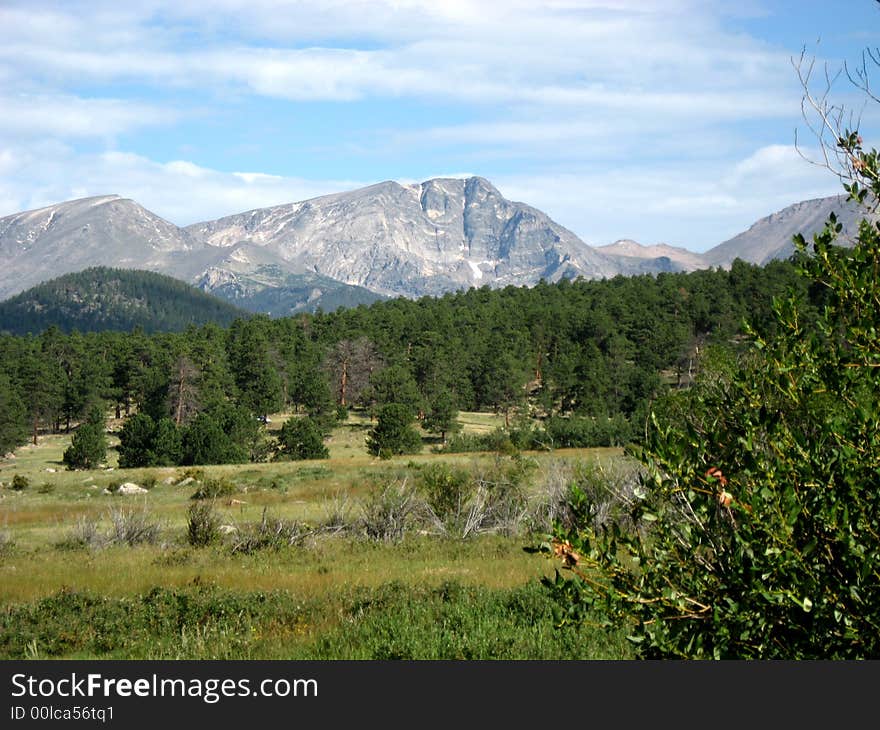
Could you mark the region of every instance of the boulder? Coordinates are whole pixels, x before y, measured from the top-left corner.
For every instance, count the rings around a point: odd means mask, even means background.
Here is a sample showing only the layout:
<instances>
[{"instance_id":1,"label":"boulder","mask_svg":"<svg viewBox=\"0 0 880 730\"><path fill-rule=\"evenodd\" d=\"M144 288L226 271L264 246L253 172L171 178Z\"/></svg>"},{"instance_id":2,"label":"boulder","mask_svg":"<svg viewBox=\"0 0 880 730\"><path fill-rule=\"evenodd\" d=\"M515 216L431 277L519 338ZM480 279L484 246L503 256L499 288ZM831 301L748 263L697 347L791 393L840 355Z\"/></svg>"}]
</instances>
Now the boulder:
<instances>
[{"instance_id":1,"label":"boulder","mask_svg":"<svg viewBox=\"0 0 880 730\"><path fill-rule=\"evenodd\" d=\"M125 495L138 494L144 494L148 492L148 490L134 483L129 482L123 484L118 487L117 492L119 494Z\"/></svg>"}]
</instances>

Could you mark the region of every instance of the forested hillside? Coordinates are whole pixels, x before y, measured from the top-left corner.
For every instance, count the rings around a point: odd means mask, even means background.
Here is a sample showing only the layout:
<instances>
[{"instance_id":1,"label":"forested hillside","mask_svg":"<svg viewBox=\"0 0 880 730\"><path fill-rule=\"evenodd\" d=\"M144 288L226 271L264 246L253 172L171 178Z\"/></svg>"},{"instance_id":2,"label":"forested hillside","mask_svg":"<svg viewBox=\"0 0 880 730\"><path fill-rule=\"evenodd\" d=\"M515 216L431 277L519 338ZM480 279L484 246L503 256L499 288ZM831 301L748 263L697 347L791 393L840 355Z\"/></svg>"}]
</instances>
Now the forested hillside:
<instances>
[{"instance_id":1,"label":"forested hillside","mask_svg":"<svg viewBox=\"0 0 880 730\"><path fill-rule=\"evenodd\" d=\"M688 371L697 367L700 348L712 343L733 347L746 319L761 331L770 326L772 298L794 287L804 298L810 294L790 263L775 262L764 268L736 261L730 271L714 270L538 285L532 288L476 289L439 298L399 299L348 309L274 320L264 315L235 321L226 329L211 323L182 332L149 335L143 330L64 335L56 326L37 336L0 338L0 447L5 453L29 434L68 428L82 419L94 401L114 408L118 416L141 413L140 426L151 449L160 421L171 444L165 461L197 463L267 458L255 417L286 410L308 412L319 423L353 407L376 412L383 405L402 404L416 417L445 435L456 410L493 410L505 414L511 434L520 426L518 416L529 415L545 425L545 446L621 444L639 437L649 402L666 388L686 383ZM224 447L211 440L232 439Z\"/></svg>"},{"instance_id":2,"label":"forested hillside","mask_svg":"<svg viewBox=\"0 0 880 730\"><path fill-rule=\"evenodd\" d=\"M238 317L247 316L243 310L174 278L148 271L94 267L80 272L68 274L41 284L0 303L0 332L18 335L38 334L53 326L64 332L80 331L85 332L110 330L129 331L137 327L148 333L185 330L188 326L210 323L227 326Z\"/></svg>"}]
</instances>

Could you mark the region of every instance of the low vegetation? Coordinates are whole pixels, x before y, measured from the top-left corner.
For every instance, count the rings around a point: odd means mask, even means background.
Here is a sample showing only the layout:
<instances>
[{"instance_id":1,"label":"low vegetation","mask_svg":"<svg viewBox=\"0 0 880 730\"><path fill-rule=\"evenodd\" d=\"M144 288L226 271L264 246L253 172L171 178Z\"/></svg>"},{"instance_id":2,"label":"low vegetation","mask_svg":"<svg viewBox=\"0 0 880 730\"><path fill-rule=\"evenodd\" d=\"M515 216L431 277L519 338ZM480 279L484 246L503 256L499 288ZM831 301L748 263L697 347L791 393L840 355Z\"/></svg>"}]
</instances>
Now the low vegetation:
<instances>
[{"instance_id":1,"label":"low vegetation","mask_svg":"<svg viewBox=\"0 0 880 730\"><path fill-rule=\"evenodd\" d=\"M402 658L491 659L626 658L633 654L622 636L580 627L558 631L552 623L553 602L538 582L549 566L522 548L549 527L550 503L560 502L559 473L573 474L583 464L620 458L620 450L567 452L435 454L426 440L420 453L385 460L369 456L364 447L370 419L349 415L350 423L335 426L326 440L329 458L317 460L274 460L256 464L118 468L119 438L111 433L104 467L88 470L65 470L61 462L72 436L46 436L0 465L0 506L5 524L0 532L0 575L3 581L0 656L11 658ZM493 430L504 420L490 414L462 414L468 428ZM276 434L289 419L273 413L269 425ZM33 484L52 484L52 491L40 492Z\"/></svg>"}]
</instances>

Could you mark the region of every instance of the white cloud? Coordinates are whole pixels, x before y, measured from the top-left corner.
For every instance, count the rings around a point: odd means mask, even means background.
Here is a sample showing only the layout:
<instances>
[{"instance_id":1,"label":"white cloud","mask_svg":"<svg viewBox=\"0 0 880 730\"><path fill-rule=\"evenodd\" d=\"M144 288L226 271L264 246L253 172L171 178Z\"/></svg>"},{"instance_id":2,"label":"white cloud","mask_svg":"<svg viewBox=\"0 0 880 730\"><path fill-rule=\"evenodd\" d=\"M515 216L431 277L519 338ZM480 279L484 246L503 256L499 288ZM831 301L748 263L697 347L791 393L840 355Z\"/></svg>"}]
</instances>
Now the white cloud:
<instances>
[{"instance_id":1,"label":"white cloud","mask_svg":"<svg viewBox=\"0 0 880 730\"><path fill-rule=\"evenodd\" d=\"M244 164L179 159L188 139L158 162L140 153L113 151L127 131L170 125L191 115L187 97L219 117L249 127L248 103L254 96L293 102L288 108L307 117L311 108L304 102L374 100L389 104L388 116L373 127L364 127L358 141L365 148L419 153L432 147L469 151L450 159L406 160L407 175L422 165L477 168L490 159L520 160L527 172L488 175L508 196L537 206L593 244L626 237L706 248L734 234L757 218L800 199L838 192L836 180L797 157L781 124L755 138L737 123L799 121L800 93L786 51L725 28L721 13L760 11L751 0L735 5L695 0L453 0L146 0L136 3L100 0L74 4L49 0L6 0L0 11L0 210L7 213L84 195L120 193L181 224L369 184L376 180L347 181L267 174ZM395 123L393 102L402 99L457 110L453 116L422 116L421 125ZM311 147L350 148L353 140L316 138L303 142ZM122 86L127 99L113 98Z\"/></svg>"},{"instance_id":2,"label":"white cloud","mask_svg":"<svg viewBox=\"0 0 880 730\"><path fill-rule=\"evenodd\" d=\"M291 4L272 2L151 2L137 10L111 12L104 3L91 3L67 15L52 4L48 12L36 1L6 10L6 27L20 31L2 39L0 62L43 80L120 80L210 88L238 87L260 95L297 100L354 100L370 95L437 97L475 101L628 110L639 97L644 113L672 112L733 114L752 117L779 112L778 87L789 79L786 55L738 35L723 31L702 3L571 2L546 4L527 2L311 2ZM196 46L184 31L200 40Z\"/></svg>"},{"instance_id":3,"label":"white cloud","mask_svg":"<svg viewBox=\"0 0 880 730\"><path fill-rule=\"evenodd\" d=\"M61 138L110 137L140 127L171 123L177 116L173 111L156 107L152 105L113 99L87 99L66 95L39 96L22 94L14 96L0 94L0 108L4 109L0 117L0 134L8 138L47 136Z\"/></svg>"}]
</instances>

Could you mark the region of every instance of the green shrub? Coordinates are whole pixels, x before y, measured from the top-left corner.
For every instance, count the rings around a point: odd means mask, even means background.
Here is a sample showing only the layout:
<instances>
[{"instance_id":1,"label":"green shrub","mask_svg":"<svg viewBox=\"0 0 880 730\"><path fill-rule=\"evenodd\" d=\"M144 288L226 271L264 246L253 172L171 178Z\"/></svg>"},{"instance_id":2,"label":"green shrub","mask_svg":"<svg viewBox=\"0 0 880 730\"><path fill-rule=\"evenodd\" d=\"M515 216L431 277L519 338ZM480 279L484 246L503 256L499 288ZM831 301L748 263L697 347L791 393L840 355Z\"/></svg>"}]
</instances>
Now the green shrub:
<instances>
[{"instance_id":1,"label":"green shrub","mask_svg":"<svg viewBox=\"0 0 880 730\"><path fill-rule=\"evenodd\" d=\"M230 496L234 494L238 491L236 486L232 483L225 479L219 478L211 478L204 481L191 496L191 499L196 500L216 499Z\"/></svg>"},{"instance_id":2,"label":"green shrub","mask_svg":"<svg viewBox=\"0 0 880 730\"><path fill-rule=\"evenodd\" d=\"M517 447L510 438L510 434L506 429L497 428L487 434L458 433L451 436L443 447L437 450L442 453L491 452L510 456L517 452Z\"/></svg>"},{"instance_id":3,"label":"green shrub","mask_svg":"<svg viewBox=\"0 0 880 730\"><path fill-rule=\"evenodd\" d=\"M428 465L419 471L418 482L421 491L428 505L433 511L437 518L443 521L459 516L474 495L476 487L473 477L467 469L457 467L442 462Z\"/></svg>"},{"instance_id":4,"label":"green shrub","mask_svg":"<svg viewBox=\"0 0 880 730\"><path fill-rule=\"evenodd\" d=\"M27 477L23 476L24 475L15 474L11 484L11 488L16 491L21 491L29 487L30 483Z\"/></svg>"},{"instance_id":5,"label":"green shrub","mask_svg":"<svg viewBox=\"0 0 880 730\"><path fill-rule=\"evenodd\" d=\"M591 417L587 416L553 417L549 419L544 428L543 440L555 448L589 448L623 446L633 440L633 431L631 423L625 416L619 414L611 417L605 416Z\"/></svg>"},{"instance_id":6,"label":"green shrub","mask_svg":"<svg viewBox=\"0 0 880 730\"><path fill-rule=\"evenodd\" d=\"M737 367L719 372L704 371L694 388L682 396L687 406L664 411L681 415L673 420L655 418L641 457L646 472L627 507L629 522L581 523L574 529L559 529L544 549L562 560L563 570L547 583L560 603L560 620L580 621L585 611L604 614L607 622L626 629L642 657L769 659L851 659L880 657L880 501L877 477L880 466L880 262L880 229L863 219L853 249L833 245L841 226L832 214L824 231L815 235L810 251L803 237L795 237L802 273L826 294L826 307L814 324L805 326L796 295L776 301L777 336L771 341L755 336L753 348L741 357ZM844 158L857 161L851 195L860 200L866 187L875 202L880 194L877 151L864 152L858 135L846 133L839 139Z\"/></svg>"}]
</instances>

